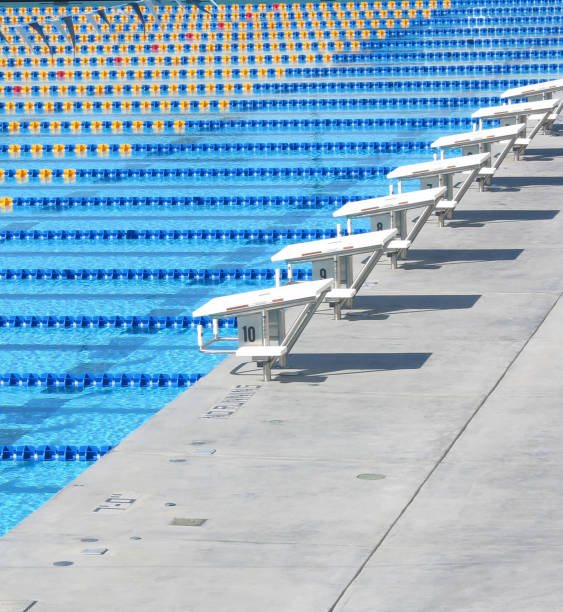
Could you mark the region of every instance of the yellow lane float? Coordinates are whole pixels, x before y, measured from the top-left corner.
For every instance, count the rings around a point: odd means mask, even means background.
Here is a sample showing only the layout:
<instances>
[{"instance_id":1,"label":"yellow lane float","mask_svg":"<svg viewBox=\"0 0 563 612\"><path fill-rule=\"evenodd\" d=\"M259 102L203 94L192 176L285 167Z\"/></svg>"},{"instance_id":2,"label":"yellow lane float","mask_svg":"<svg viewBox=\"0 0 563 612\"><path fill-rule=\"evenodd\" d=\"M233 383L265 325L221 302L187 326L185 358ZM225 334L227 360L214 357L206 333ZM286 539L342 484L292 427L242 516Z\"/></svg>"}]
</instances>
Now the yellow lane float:
<instances>
[{"instance_id":1,"label":"yellow lane float","mask_svg":"<svg viewBox=\"0 0 563 612\"><path fill-rule=\"evenodd\" d=\"M31 153L32 157L33 158L37 159L42 157L43 151L43 146L40 144L32 144L30 148Z\"/></svg>"},{"instance_id":2,"label":"yellow lane float","mask_svg":"<svg viewBox=\"0 0 563 612\"><path fill-rule=\"evenodd\" d=\"M12 212L13 209L12 198L8 198L4 197L0 199L0 212L3 213ZM3 182L3 177L2 179L0 182Z\"/></svg>"},{"instance_id":3,"label":"yellow lane float","mask_svg":"<svg viewBox=\"0 0 563 612\"><path fill-rule=\"evenodd\" d=\"M28 182L29 174L27 169L16 169L15 173L16 181L19 183L26 183Z\"/></svg>"},{"instance_id":4,"label":"yellow lane float","mask_svg":"<svg viewBox=\"0 0 563 612\"><path fill-rule=\"evenodd\" d=\"M10 158L16 158L20 157L21 152L21 148L19 144L13 144L9 145L8 150Z\"/></svg>"},{"instance_id":5,"label":"yellow lane float","mask_svg":"<svg viewBox=\"0 0 563 612\"><path fill-rule=\"evenodd\" d=\"M67 183L74 183L76 179L76 170L73 168L67 168L63 170L63 178L66 184Z\"/></svg>"},{"instance_id":6,"label":"yellow lane float","mask_svg":"<svg viewBox=\"0 0 563 612\"><path fill-rule=\"evenodd\" d=\"M132 149L131 144L126 143L122 143L119 147L119 150L121 157L130 157Z\"/></svg>"},{"instance_id":7,"label":"yellow lane float","mask_svg":"<svg viewBox=\"0 0 563 612\"><path fill-rule=\"evenodd\" d=\"M58 158L63 158L65 154L65 145L63 144L54 144L53 147L53 155Z\"/></svg>"},{"instance_id":8,"label":"yellow lane float","mask_svg":"<svg viewBox=\"0 0 563 612\"><path fill-rule=\"evenodd\" d=\"M109 145L106 143L101 143L97 145L97 153L99 157L108 157L109 153Z\"/></svg>"},{"instance_id":9,"label":"yellow lane float","mask_svg":"<svg viewBox=\"0 0 563 612\"><path fill-rule=\"evenodd\" d=\"M43 168L39 170L39 176L40 182L44 184L46 183L50 183L52 180L52 170L49 168Z\"/></svg>"}]
</instances>

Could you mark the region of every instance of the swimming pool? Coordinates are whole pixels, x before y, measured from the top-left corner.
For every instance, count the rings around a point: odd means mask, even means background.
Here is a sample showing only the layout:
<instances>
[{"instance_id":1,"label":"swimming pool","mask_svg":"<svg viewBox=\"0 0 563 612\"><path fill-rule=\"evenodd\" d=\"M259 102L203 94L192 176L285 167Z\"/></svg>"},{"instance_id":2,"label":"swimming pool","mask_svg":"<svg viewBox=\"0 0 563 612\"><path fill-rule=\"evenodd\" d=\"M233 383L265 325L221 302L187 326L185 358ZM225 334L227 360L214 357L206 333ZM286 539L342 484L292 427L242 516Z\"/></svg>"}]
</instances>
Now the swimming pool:
<instances>
[{"instance_id":1,"label":"swimming pool","mask_svg":"<svg viewBox=\"0 0 563 612\"><path fill-rule=\"evenodd\" d=\"M272 285L271 255L287 242L318 238L336 231L330 212L347 201L388 193L386 174L393 167L430 158L429 143L440 135L471 129L470 115L479 105L495 103L502 89L563 74L562 6L548 0L496 0L444 2L436 9L429 0L384 16L364 3L292 5L257 5L222 9L209 18L191 9L177 20L178 10L161 8L172 16L159 27L149 22L146 35L132 16L98 33L89 23L80 24L77 52L59 36L57 52L31 55L20 45L4 45L0 68L0 105L2 210L13 209L0 217L0 349L0 447L72 449L65 460L13 459L8 450L0 464L0 535L12 527L90 465L79 447L112 447L217 363L221 356L199 354L192 311L213 296ZM6 31L15 36L6 8L0 8Z\"/></svg>"}]
</instances>

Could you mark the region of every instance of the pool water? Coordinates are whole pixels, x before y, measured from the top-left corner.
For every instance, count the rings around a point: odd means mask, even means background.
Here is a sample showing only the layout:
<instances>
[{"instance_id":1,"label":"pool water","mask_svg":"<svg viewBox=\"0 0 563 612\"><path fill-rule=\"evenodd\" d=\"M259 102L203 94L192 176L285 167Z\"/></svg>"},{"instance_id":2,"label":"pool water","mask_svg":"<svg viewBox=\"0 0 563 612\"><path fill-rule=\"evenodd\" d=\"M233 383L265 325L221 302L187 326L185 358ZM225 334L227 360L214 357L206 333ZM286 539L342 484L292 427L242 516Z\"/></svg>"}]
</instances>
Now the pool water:
<instances>
[{"instance_id":1,"label":"pool water","mask_svg":"<svg viewBox=\"0 0 563 612\"><path fill-rule=\"evenodd\" d=\"M186 317L213 296L271 286L271 256L302 231L334 232L333 211L347 201L388 194L386 174L394 167L431 158L429 144L439 136L471 129L470 114L481 104L495 103L501 90L540 78L557 78L563 71L563 52L560 48L563 6L550 0L458 0L441 2L424 19L419 8L406 29L399 20L382 37L368 26L336 26L339 36L308 36L315 59L299 59L301 67L271 76L273 57L256 48L258 25L249 26L247 50L209 49L210 31L225 41L224 27L235 9L212 16L207 34L201 14L189 22L190 11L164 28L164 43L148 32L148 47L124 46L124 34L88 32L93 41L83 41L75 54L67 42L53 57L74 62L74 81L60 67L45 67L49 56L44 48L31 57L22 45L0 54L6 61L0 69L0 129L5 137L0 150L3 212L0 219L0 342L2 381L10 374L103 375L207 374L224 356L199 354L195 327L97 327L13 325L14 317L157 317ZM114 446L186 388L173 386L75 387L5 385L0 386L0 446ZM89 461L21 461L0 459L0 536L88 468ZM97 269L135 271L129 278L87 276L72 280L34 275L22 278L21 270L90 271ZM247 271L237 275L158 278L160 270ZM134 64L146 56L143 75L133 80L111 74L129 56ZM287 29L301 42L307 39L297 19L288 19ZM176 61L194 73L178 80L170 72ZM252 8L262 24L280 8ZM123 27L138 42L142 32L131 18ZM77 85L104 85L102 93L78 92ZM104 56L108 74L85 62ZM258 56L245 74L239 64L249 55ZM180 51L170 50L173 33L184 43ZM336 70L315 73L308 63ZM216 85L213 89L186 89L193 84ZM32 57L41 58L43 67L28 67ZM341 19L360 19L343 7ZM32 73L41 70L53 72L43 80ZM327 60L320 51L322 41L332 56ZM354 231L368 230L367 222L357 222ZM342 42L343 53L335 52L334 40ZM165 9L179 16L177 6ZM353 10L366 12L358 2ZM17 37L12 26L3 29Z\"/></svg>"}]
</instances>

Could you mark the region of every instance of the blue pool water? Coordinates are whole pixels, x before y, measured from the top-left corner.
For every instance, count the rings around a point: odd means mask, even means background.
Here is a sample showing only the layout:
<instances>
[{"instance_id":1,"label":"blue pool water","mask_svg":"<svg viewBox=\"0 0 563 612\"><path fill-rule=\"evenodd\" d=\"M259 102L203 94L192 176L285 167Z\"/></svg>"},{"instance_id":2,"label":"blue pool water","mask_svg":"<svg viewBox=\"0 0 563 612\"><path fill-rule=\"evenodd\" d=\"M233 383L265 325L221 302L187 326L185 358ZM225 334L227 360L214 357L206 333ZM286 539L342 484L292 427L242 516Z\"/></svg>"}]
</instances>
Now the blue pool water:
<instances>
[{"instance_id":1,"label":"blue pool water","mask_svg":"<svg viewBox=\"0 0 563 612\"><path fill-rule=\"evenodd\" d=\"M186 269L205 270L263 270L273 268L269 257L294 238L103 238L104 231L293 230L335 230L332 212L345 201L388 194L387 170L431 158L430 144L436 137L471 129L470 115L481 104L490 103L506 88L540 78L558 78L563 71L563 52L560 48L563 7L548 0L454 0L451 9L440 8L424 21L419 12L407 31L398 24L380 41L374 34L354 51L342 33L345 52L335 53L327 65L338 72L313 74L304 65L281 76L257 78L255 73L203 78L206 56L218 70L227 52L181 48L180 57L197 56L197 84L235 82L235 94L173 93L165 76L140 78L141 96L122 93L83 96L59 89L56 73L49 81L17 81L7 71L61 69L28 67L31 58L22 46L13 55L6 46L0 57L10 58L0 70L0 129L4 136L0 152L0 166L5 172L0 197L12 199L13 211L0 215L0 270ZM197 352L196 328L53 327L0 325L0 373L111 374L206 374L223 358ZM114 446L182 391L184 387L43 387L5 384L0 389L0 445ZM0 317L186 317L213 296L272 285L266 278L174 279L151 278L71 280L35 278L7 279L0 273ZM0 459L0 536L85 470L89 461L20 461ZM229 111L162 112L160 106L144 112L124 111L124 104L142 99L154 102L188 100L235 100ZM107 56L113 66L117 56L148 56L151 70L159 57L168 65L175 53L168 48L120 49L114 39L111 53L102 47L91 53L83 43L75 57ZM73 111L22 110L21 103L73 102ZM100 231L98 238L48 239L45 232ZM107 111L77 109L85 101L111 100L120 106ZM121 81L97 75L91 83L117 86ZM262 52L249 47L231 51L233 57ZM201 32L201 19L188 28L187 17L181 31ZM76 178L65 183L64 169L77 169ZM112 132L111 121L123 121L123 133ZM179 119L187 121L182 134L170 123ZM51 179L42 184L38 171L50 169ZM28 170L27 181L17 181L16 170ZM143 133L134 133L132 121L143 121ZM240 84L254 83L253 93L242 93ZM57 58L74 58L70 45ZM107 122L95 134L90 127L95 121ZM31 121L39 122L38 134L29 132ZM63 122L60 133L52 133L54 121ZM358 222L353 230L367 230L367 222ZM72 133L71 123L81 123L80 133ZM161 131L153 132L154 121L163 121ZM10 131L12 122L22 122L19 131ZM29 63L14 68L17 56ZM31 152L36 145L41 145L41 158ZM118 147L132 145L127 157ZM21 105L9 112L7 102ZM191 79L177 81L184 89ZM149 85L160 86L152 96ZM6 240L6 232L19 235ZM41 94L39 85L51 88ZM20 145L17 154L9 146Z\"/></svg>"}]
</instances>

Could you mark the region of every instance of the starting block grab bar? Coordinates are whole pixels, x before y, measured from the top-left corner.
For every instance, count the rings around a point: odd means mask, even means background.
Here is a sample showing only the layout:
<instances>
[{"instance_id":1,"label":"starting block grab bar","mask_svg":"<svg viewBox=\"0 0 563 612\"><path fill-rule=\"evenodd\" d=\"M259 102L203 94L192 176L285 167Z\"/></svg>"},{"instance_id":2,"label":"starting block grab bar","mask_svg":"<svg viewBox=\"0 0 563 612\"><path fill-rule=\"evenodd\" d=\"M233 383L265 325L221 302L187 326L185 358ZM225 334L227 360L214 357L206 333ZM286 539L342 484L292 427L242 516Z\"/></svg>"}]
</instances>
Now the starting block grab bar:
<instances>
[{"instance_id":1,"label":"starting block grab bar","mask_svg":"<svg viewBox=\"0 0 563 612\"><path fill-rule=\"evenodd\" d=\"M492 107L483 108L476 111L472 114L472 118L479 119L479 123L481 130L483 125L483 121L489 119L498 119L501 127L523 123L528 127L528 121L537 121L535 126L526 134L526 138L516 142L521 152L524 152L527 147L533 139L542 128L547 131L553 123L552 116L556 111L561 101L554 99L542 100L509 104Z\"/></svg>"},{"instance_id":2,"label":"starting block grab bar","mask_svg":"<svg viewBox=\"0 0 563 612\"><path fill-rule=\"evenodd\" d=\"M387 179L398 179L398 192L402 193L402 180L419 180L421 189L429 189L441 186L446 187L445 200L436 205L435 212L439 215L442 226L445 215L451 217L453 211L478 176L482 168L488 165L492 154L487 152L468 156L461 156L402 166L394 170L387 175ZM462 172L468 174L456 191L454 189L454 176Z\"/></svg>"},{"instance_id":3,"label":"starting block grab bar","mask_svg":"<svg viewBox=\"0 0 563 612\"><path fill-rule=\"evenodd\" d=\"M462 156L473 155L487 152L491 154L489 164L480 170L481 186L485 183L490 184L494 175L510 151L514 149L518 157L519 147L514 148L518 139L525 136L526 123L518 123L502 127L468 132L441 137L432 143L430 147L439 149L441 158L444 159L445 150L460 149ZM492 159L492 143L500 143L502 147L501 151Z\"/></svg>"},{"instance_id":4,"label":"starting block grab bar","mask_svg":"<svg viewBox=\"0 0 563 612\"><path fill-rule=\"evenodd\" d=\"M272 262L284 261L288 262L288 270L294 263L312 263L313 279L321 280L332 277L331 284L331 289L326 295L325 299L334 309L335 318L339 319L341 315L341 309L346 304L350 304L357 293L378 261L398 232L394 227L386 230L338 237L333 239L328 239L288 245L271 257ZM353 260L353 255L369 254L368 259L354 279Z\"/></svg>"},{"instance_id":5,"label":"starting block grab bar","mask_svg":"<svg viewBox=\"0 0 563 612\"><path fill-rule=\"evenodd\" d=\"M557 79L509 89L500 94L501 99L516 100L526 97L528 102L546 99L551 99L554 97L559 98L563 96L563 79Z\"/></svg>"},{"instance_id":6,"label":"starting block grab bar","mask_svg":"<svg viewBox=\"0 0 563 612\"><path fill-rule=\"evenodd\" d=\"M238 337L220 337L218 325L214 323L212 339L206 342L203 336L203 327L198 325L198 343L200 351L206 353L233 353L240 357L246 357L257 363L263 370L263 379L268 382L271 378L271 369L276 362L285 368L287 356L297 341L315 312L333 286L333 278L327 278L322 280L301 282L267 289L235 294L214 298L193 312L193 316L208 316L215 320L225 316L237 318ZM286 330L285 309L299 306L303 308L287 332ZM238 342L237 349L226 349L214 348L219 342Z\"/></svg>"},{"instance_id":7,"label":"starting block grab bar","mask_svg":"<svg viewBox=\"0 0 563 612\"><path fill-rule=\"evenodd\" d=\"M386 253L391 259L392 265L396 269L398 257L405 258L408 250L437 205L442 199L446 193L446 187L439 187L428 189L351 202L347 203L333 213L333 217L347 217L349 223L356 218L369 218L372 230L388 227L396 227L399 235L397 239L390 240L386 248ZM424 209L410 230L407 229L407 211L420 208Z\"/></svg>"}]
</instances>

